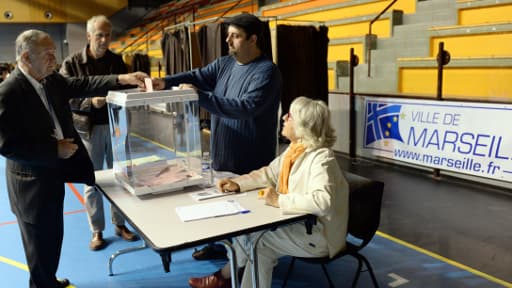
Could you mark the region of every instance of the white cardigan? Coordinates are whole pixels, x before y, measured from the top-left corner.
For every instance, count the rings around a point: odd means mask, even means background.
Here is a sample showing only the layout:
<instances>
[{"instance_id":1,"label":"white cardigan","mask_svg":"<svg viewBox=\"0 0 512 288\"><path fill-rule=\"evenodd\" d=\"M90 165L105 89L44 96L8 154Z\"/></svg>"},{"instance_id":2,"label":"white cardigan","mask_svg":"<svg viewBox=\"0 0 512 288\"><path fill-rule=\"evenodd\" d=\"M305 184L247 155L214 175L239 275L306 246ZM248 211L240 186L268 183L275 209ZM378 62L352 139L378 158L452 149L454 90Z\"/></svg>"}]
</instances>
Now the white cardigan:
<instances>
[{"instance_id":1,"label":"white cardigan","mask_svg":"<svg viewBox=\"0 0 512 288\"><path fill-rule=\"evenodd\" d=\"M289 194L279 194L279 205L283 214L291 214L306 213L318 216L318 221L322 223L324 228L322 232L328 244L329 256L333 256L345 247L348 216L348 184L336 161L333 151L327 148L310 149L308 148L295 162L291 170L288 185ZM269 165L233 179L240 187L241 191L245 191L272 186L279 190L278 184L279 174L282 167L282 161L289 148L279 156L272 161Z\"/></svg>"}]
</instances>

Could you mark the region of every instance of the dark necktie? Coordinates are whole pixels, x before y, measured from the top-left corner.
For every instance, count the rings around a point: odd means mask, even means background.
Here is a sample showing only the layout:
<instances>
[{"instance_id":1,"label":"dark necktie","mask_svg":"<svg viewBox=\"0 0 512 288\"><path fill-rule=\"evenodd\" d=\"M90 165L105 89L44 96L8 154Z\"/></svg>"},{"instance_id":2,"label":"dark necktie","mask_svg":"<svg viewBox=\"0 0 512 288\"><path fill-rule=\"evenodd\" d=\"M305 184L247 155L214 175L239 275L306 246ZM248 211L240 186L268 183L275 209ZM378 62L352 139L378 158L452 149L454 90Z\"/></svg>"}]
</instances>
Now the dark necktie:
<instances>
[{"instance_id":1,"label":"dark necktie","mask_svg":"<svg viewBox=\"0 0 512 288\"><path fill-rule=\"evenodd\" d=\"M53 108L53 103L46 90L46 81L47 80L43 79L39 82L42 84L43 93L46 100L46 107L51 117L54 130L54 136L58 139L63 139L63 133L56 114Z\"/></svg>"}]
</instances>

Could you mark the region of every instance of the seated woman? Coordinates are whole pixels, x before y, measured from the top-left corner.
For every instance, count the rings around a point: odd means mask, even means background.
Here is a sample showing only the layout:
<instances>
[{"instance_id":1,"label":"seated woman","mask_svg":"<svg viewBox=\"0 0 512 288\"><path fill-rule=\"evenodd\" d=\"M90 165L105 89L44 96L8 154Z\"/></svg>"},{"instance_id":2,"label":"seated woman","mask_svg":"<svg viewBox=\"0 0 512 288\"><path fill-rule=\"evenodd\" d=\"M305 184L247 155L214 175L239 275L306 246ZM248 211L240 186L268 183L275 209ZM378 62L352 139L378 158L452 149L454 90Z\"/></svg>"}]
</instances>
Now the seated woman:
<instances>
[{"instance_id":1,"label":"seated woman","mask_svg":"<svg viewBox=\"0 0 512 288\"><path fill-rule=\"evenodd\" d=\"M317 224L313 226L311 235L307 235L304 222L281 227L274 231L266 232L259 241L257 249L259 280L260 287L271 287L273 269L279 257L287 255L302 257L317 257L332 256L344 248L348 217L348 185L338 165L333 152L330 148L334 144L336 137L330 122L330 113L327 106L323 101L300 97L292 102L289 113L283 116L284 124L281 134L292 142L284 153L275 159L267 166L236 178L220 180L217 184L220 191L245 191L264 188L259 197L268 205L281 209L283 214L298 213L306 213L318 216ZM239 266L245 266L241 287L252 287L251 264L247 257L250 253L249 240L256 238L262 231L235 238L234 247ZM199 288L212 288L231 287L229 263L211 276L189 279L189 286Z\"/></svg>"}]
</instances>

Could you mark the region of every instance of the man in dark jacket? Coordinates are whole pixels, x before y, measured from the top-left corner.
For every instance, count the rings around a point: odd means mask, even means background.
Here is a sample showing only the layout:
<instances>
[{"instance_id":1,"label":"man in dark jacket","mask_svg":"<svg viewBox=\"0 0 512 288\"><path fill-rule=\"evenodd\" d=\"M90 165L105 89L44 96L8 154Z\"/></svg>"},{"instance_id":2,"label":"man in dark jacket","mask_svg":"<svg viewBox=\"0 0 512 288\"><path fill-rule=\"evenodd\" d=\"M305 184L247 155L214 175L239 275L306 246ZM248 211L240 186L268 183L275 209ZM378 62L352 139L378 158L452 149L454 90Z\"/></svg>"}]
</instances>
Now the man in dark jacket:
<instances>
[{"instance_id":1,"label":"man in dark jacket","mask_svg":"<svg viewBox=\"0 0 512 288\"><path fill-rule=\"evenodd\" d=\"M81 78L66 78L54 72L56 67L55 46L53 41L47 33L37 30L29 30L20 34L16 40L16 51L17 67L7 79L0 84L0 154L6 158L6 179L11 209L16 216L20 229L30 276L30 288L46 288L65 287L69 285L69 279L57 280L55 274L58 267L63 237L63 216L64 182L78 182L93 185L95 181L92 164L76 130L74 129L68 102L71 95L78 97L106 94L109 89L116 88L120 84L129 84L143 86L142 80L148 75L139 72L130 74Z\"/></svg>"},{"instance_id":2,"label":"man in dark jacket","mask_svg":"<svg viewBox=\"0 0 512 288\"><path fill-rule=\"evenodd\" d=\"M66 76L76 77L98 75L122 74L127 72L127 68L121 57L108 49L111 40L112 24L105 16L99 15L91 17L87 22L87 34L88 44L81 50L67 57L61 66L60 73ZM74 124L82 139L93 164L95 170L102 170L105 163L110 170L113 166L113 159L107 107L104 95L88 98L74 98L70 100ZM89 247L92 250L98 250L106 247L106 243L101 232L105 229L105 220L102 194L93 186L85 185L84 190L85 205L92 236ZM115 207L111 206L111 216L112 222L115 226L115 233L128 241L133 241L138 238L124 225L125 219Z\"/></svg>"}]
</instances>

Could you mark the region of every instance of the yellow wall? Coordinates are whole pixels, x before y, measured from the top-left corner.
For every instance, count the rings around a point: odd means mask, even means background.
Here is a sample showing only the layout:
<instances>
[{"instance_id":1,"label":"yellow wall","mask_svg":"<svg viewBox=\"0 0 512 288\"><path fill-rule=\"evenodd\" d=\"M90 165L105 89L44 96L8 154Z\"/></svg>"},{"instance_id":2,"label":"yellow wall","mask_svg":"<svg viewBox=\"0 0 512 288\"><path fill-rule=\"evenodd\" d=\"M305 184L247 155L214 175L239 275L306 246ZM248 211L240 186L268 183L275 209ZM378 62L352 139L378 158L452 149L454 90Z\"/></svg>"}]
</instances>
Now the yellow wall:
<instances>
[{"instance_id":1,"label":"yellow wall","mask_svg":"<svg viewBox=\"0 0 512 288\"><path fill-rule=\"evenodd\" d=\"M445 50L449 51L452 57L465 57L486 56L490 57L497 56L512 56L512 31L505 33L482 34L470 35L466 35L442 37L435 37L431 39L431 56L437 55L439 42L443 41Z\"/></svg>"},{"instance_id":2,"label":"yellow wall","mask_svg":"<svg viewBox=\"0 0 512 288\"><path fill-rule=\"evenodd\" d=\"M459 10L459 25L469 25L490 23L509 22L512 20L512 4L507 4L505 5L497 5L485 7L480 7L468 9L463 9Z\"/></svg>"},{"instance_id":3,"label":"yellow wall","mask_svg":"<svg viewBox=\"0 0 512 288\"><path fill-rule=\"evenodd\" d=\"M436 91L436 69L410 68L400 68L399 71L399 91L397 92L403 93L418 94L435 95Z\"/></svg>"},{"instance_id":4,"label":"yellow wall","mask_svg":"<svg viewBox=\"0 0 512 288\"><path fill-rule=\"evenodd\" d=\"M289 5L275 8L271 9L267 9L262 12L262 16L278 16L287 14L299 11L303 11L307 9L317 8L318 7L328 5L340 3L350 1L348 0L318 0L314 1L307 1L293 5Z\"/></svg>"},{"instance_id":5,"label":"yellow wall","mask_svg":"<svg viewBox=\"0 0 512 288\"><path fill-rule=\"evenodd\" d=\"M148 50L148 56L152 57L163 58L163 54L161 49L154 49L152 50Z\"/></svg>"},{"instance_id":6,"label":"yellow wall","mask_svg":"<svg viewBox=\"0 0 512 288\"><path fill-rule=\"evenodd\" d=\"M153 70L153 66L152 69L150 72L150 77L155 78L159 78L165 76L165 71L163 67L162 71L160 75L157 70ZM156 67L155 69L157 69Z\"/></svg>"},{"instance_id":7,"label":"yellow wall","mask_svg":"<svg viewBox=\"0 0 512 288\"><path fill-rule=\"evenodd\" d=\"M392 0L378 0L373 2L356 5L352 5L339 8L311 13L289 18L291 19L317 21L325 21L348 18L378 13L384 9ZM277 16L302 11L309 9L345 2L350 2L345 0L340 0L336 1L330 0L318 0L316 1L312 1L264 11L263 16ZM406 13L411 13L415 12L415 0L399 0L390 9L402 10Z\"/></svg>"},{"instance_id":8,"label":"yellow wall","mask_svg":"<svg viewBox=\"0 0 512 288\"><path fill-rule=\"evenodd\" d=\"M340 38L362 36L368 34L369 28L369 21L365 22L350 23L343 25L329 26L328 35L329 39L333 39ZM372 26L372 34L379 35L377 36L385 38L389 37L391 33L390 19L389 18L376 21Z\"/></svg>"},{"instance_id":9,"label":"yellow wall","mask_svg":"<svg viewBox=\"0 0 512 288\"><path fill-rule=\"evenodd\" d=\"M505 99L512 100L512 68L450 68L446 67L443 73L444 79L443 95L452 96L469 97L495 99ZM399 74L400 75L399 88L401 93L414 94L421 94L436 95L437 87L437 68L401 68Z\"/></svg>"},{"instance_id":10,"label":"yellow wall","mask_svg":"<svg viewBox=\"0 0 512 288\"><path fill-rule=\"evenodd\" d=\"M329 90L333 90L336 89L336 80L335 76L334 69L328 69L328 88Z\"/></svg>"},{"instance_id":11,"label":"yellow wall","mask_svg":"<svg viewBox=\"0 0 512 288\"><path fill-rule=\"evenodd\" d=\"M246 7L250 7L248 12L253 12L257 11L257 6L249 0L243 0L239 3L234 2L222 3L222 2L217 4L206 6L199 8L196 14L196 18L199 19L206 17L206 18L215 17L214 15L221 16L226 10L231 9L229 14L232 14L233 9L238 9L241 7L247 9ZM237 4L235 7L235 3Z\"/></svg>"},{"instance_id":12,"label":"yellow wall","mask_svg":"<svg viewBox=\"0 0 512 288\"><path fill-rule=\"evenodd\" d=\"M365 52L363 52L363 43L346 43L348 44L333 45L329 45L328 50L328 57L327 61L330 62L334 62L340 60L349 60L350 52L350 48L354 48L354 52L359 58L360 63L364 63L365 59Z\"/></svg>"},{"instance_id":13,"label":"yellow wall","mask_svg":"<svg viewBox=\"0 0 512 288\"><path fill-rule=\"evenodd\" d=\"M213 14L201 14L204 16L199 16L194 20L198 21L211 19L215 19L222 16L226 16L228 17L231 15L243 13L254 13L258 10L256 5L250 5L252 6L236 7L234 9L230 10L229 14L225 15L224 12L226 11L221 11L217 13Z\"/></svg>"},{"instance_id":14,"label":"yellow wall","mask_svg":"<svg viewBox=\"0 0 512 288\"><path fill-rule=\"evenodd\" d=\"M493 100L512 100L512 67L451 67L447 65L444 71L443 95L459 98L473 98ZM444 41L444 48L450 52L452 58L466 58L469 64L472 58L512 57L512 31L501 32L445 36L436 36L431 38L430 56L435 56L438 52L439 43ZM399 92L417 94L436 95L437 70L434 66L427 68L401 68L399 74ZM459 10L459 25L484 25L494 23L510 23L512 19L512 4L495 5L471 8Z\"/></svg>"},{"instance_id":15,"label":"yellow wall","mask_svg":"<svg viewBox=\"0 0 512 288\"><path fill-rule=\"evenodd\" d=\"M92 16L98 14L102 14L109 16L128 5L128 0L90 0L86 1L64 0L19 0L15 1L9 0L4 0L0 2L0 23L56 23L79 22L83 22ZM3 17L4 11L11 11L14 17L10 20ZM54 17L48 20L44 15L46 11L51 11Z\"/></svg>"}]
</instances>

